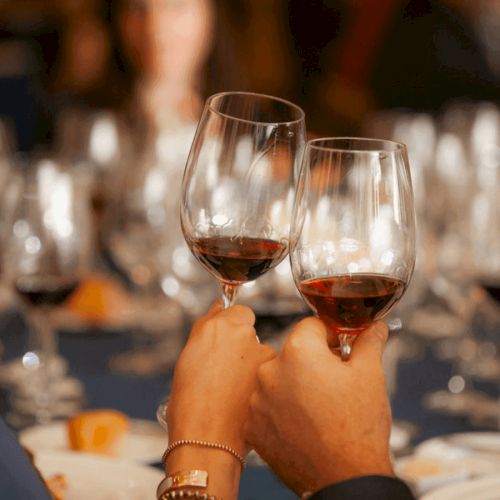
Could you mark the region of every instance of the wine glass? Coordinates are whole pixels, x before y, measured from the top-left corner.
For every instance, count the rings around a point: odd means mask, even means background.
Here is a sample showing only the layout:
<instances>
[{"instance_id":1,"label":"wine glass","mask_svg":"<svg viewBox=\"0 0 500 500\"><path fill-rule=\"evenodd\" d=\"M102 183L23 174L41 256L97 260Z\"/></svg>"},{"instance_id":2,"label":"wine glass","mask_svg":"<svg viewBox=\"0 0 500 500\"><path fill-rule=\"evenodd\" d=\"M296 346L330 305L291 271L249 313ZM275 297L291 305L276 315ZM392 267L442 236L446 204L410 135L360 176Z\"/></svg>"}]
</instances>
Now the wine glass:
<instances>
[{"instance_id":1,"label":"wine glass","mask_svg":"<svg viewBox=\"0 0 500 500\"><path fill-rule=\"evenodd\" d=\"M18 194L5 242L4 273L6 279L21 300L28 315L31 335L27 351L22 358L23 376L11 399L15 411L11 417L15 425L23 425L28 422L45 422L56 416L64 416L75 411L84 398L81 384L74 379L63 376L65 363L58 355L52 319L52 310L66 301L77 287L84 271L90 250L90 239L89 208L86 184L80 181L77 174L68 170L54 158L44 157L31 161L23 167L18 185Z\"/></svg>"},{"instance_id":2,"label":"wine glass","mask_svg":"<svg viewBox=\"0 0 500 500\"><path fill-rule=\"evenodd\" d=\"M244 92L229 92L212 95L206 102L187 162L183 180L181 204L181 225L185 239L191 251L198 260L221 284L224 309L235 303L238 287L257 278L280 263L289 251L289 234L296 179L305 140L304 112L297 106L280 98Z\"/></svg>"},{"instance_id":3,"label":"wine glass","mask_svg":"<svg viewBox=\"0 0 500 500\"><path fill-rule=\"evenodd\" d=\"M409 282L415 265L415 220L412 187L406 147L402 144L386 140L355 138L325 138L308 141L306 148L295 203L290 239L293 243L290 252L293 275L297 288L308 305L329 329L329 344L333 346L339 343L342 360L349 360L354 339L374 321L385 316L404 294Z\"/></svg>"},{"instance_id":4,"label":"wine glass","mask_svg":"<svg viewBox=\"0 0 500 500\"><path fill-rule=\"evenodd\" d=\"M240 286L257 278L280 263L288 253L292 208L305 138L304 112L296 105L277 97L243 92L227 92L213 95L207 100L196 132L183 176L181 200L181 226L186 243L195 257L220 283L224 308L230 307L235 301ZM158 406L157 419L166 428L165 412L167 400Z\"/></svg>"}]
</instances>

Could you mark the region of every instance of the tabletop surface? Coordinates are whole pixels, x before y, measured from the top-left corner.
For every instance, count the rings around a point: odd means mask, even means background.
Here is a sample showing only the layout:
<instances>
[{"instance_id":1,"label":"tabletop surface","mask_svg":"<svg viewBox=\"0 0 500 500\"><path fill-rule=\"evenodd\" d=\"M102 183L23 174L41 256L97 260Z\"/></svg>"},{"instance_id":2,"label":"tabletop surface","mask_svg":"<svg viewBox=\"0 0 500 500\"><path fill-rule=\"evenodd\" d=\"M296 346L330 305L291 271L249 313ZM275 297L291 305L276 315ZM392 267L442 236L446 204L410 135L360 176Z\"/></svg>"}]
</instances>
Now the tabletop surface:
<instances>
[{"instance_id":1,"label":"tabletop surface","mask_svg":"<svg viewBox=\"0 0 500 500\"><path fill-rule=\"evenodd\" d=\"M87 394L87 408L115 408L134 418L154 420L158 403L168 394L171 378L171 369L157 376L143 377L113 374L109 368L109 360L112 355L130 349L134 341L130 334L122 332L90 331L74 333L61 332L59 336L60 351L69 361L72 374L84 383ZM481 429L475 428L464 418L442 415L426 410L421 403L422 395L431 390L444 387L451 373L450 365L437 360L433 353L432 346L426 346L417 358L402 362L399 367L397 392L392 402L394 419L411 422L417 428L412 444L437 435ZM242 476L239 499L282 500L296 498L274 475L267 467L248 466ZM24 323L20 314L13 312L3 317L0 339L5 349L4 360L22 354L26 340ZM1 412L5 413L8 408L6 393L1 391ZM489 391L494 393L497 389L489 387Z\"/></svg>"}]
</instances>

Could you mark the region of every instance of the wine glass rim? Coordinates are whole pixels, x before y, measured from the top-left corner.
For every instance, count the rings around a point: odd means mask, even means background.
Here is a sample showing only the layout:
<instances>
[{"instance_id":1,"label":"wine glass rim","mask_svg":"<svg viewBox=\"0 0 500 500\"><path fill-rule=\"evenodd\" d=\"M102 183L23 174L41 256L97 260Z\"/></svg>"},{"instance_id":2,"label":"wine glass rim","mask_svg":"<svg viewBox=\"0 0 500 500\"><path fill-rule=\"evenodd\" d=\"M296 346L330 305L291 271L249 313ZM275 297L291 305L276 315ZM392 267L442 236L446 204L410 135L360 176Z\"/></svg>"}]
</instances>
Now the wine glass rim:
<instances>
[{"instance_id":1,"label":"wine glass rim","mask_svg":"<svg viewBox=\"0 0 500 500\"><path fill-rule=\"evenodd\" d=\"M353 137L346 136L344 137L326 137L313 139L308 141L306 147L324 151L333 151L349 153L386 153L397 152L406 150L406 146L404 143L391 140L375 138ZM340 143L343 141L351 141L359 143L366 143L379 144L381 147L372 147L365 149L357 147L336 146L335 143ZM384 145L390 148L383 147Z\"/></svg>"},{"instance_id":2,"label":"wine glass rim","mask_svg":"<svg viewBox=\"0 0 500 500\"><path fill-rule=\"evenodd\" d=\"M303 122L305 118L305 113L300 106L292 102L282 98L266 94L242 91L228 91L224 92L220 92L212 95L207 99L207 106L210 111L220 116L245 123L260 125L288 125ZM286 105L298 112L298 118L291 120L260 121L243 118L219 111L212 106L212 102L217 98L228 96L232 95L241 95L258 97L268 99L272 101L276 101Z\"/></svg>"}]
</instances>

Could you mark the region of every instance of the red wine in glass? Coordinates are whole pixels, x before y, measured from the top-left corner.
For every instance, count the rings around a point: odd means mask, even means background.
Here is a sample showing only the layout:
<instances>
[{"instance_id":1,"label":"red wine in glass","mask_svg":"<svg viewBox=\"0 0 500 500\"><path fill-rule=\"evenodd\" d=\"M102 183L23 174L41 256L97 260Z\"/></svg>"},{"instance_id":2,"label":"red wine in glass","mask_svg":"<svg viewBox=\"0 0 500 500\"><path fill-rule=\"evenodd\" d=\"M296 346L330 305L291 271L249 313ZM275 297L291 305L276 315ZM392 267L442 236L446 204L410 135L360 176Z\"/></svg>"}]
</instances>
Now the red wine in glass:
<instances>
[{"instance_id":1,"label":"red wine in glass","mask_svg":"<svg viewBox=\"0 0 500 500\"><path fill-rule=\"evenodd\" d=\"M46 306L55 306L63 304L76 289L78 286L78 281L74 280L35 280L23 279L17 281L15 285L16 292L31 306L37 307Z\"/></svg>"},{"instance_id":2,"label":"red wine in glass","mask_svg":"<svg viewBox=\"0 0 500 500\"><path fill-rule=\"evenodd\" d=\"M210 270L224 282L240 284L254 280L279 263L287 253L287 244L270 239L246 237L242 236L234 238L228 237L211 237L192 239L187 239L192 251L201 263Z\"/></svg>"},{"instance_id":3,"label":"red wine in glass","mask_svg":"<svg viewBox=\"0 0 500 500\"><path fill-rule=\"evenodd\" d=\"M369 326L375 320L382 317L397 302L404 292L406 285L403 281L389 276L374 274L353 274L317 278L300 282L298 287L300 292L306 301L324 323L336 333L359 334Z\"/></svg>"}]
</instances>

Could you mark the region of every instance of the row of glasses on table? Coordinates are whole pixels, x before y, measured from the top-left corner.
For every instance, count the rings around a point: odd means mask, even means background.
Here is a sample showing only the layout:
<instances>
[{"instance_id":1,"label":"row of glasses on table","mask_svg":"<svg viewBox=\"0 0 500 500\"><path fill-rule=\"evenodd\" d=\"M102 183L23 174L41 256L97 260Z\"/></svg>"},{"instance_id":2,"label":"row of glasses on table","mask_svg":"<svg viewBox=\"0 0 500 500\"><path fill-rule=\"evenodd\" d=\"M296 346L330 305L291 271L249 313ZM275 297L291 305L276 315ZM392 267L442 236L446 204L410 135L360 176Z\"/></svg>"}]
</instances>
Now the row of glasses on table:
<instances>
[{"instance_id":1,"label":"row of glasses on table","mask_svg":"<svg viewBox=\"0 0 500 500\"><path fill-rule=\"evenodd\" d=\"M423 402L428 408L442 412L473 417L476 423L498 427L499 410L495 398L491 399L473 387L471 380L476 379L498 382L498 333L500 329L500 309L498 305L498 284L500 280L500 206L498 202L500 183L500 112L497 105L490 103L453 102L438 116L401 111L379 114L368 122L368 130L381 136L405 142L409 147L418 221L417 241L418 253L416 279L410 292L401 303L404 322L415 338L421 338L426 345L430 338L437 356L452 363L452 372L445 388L427 395Z\"/></svg>"},{"instance_id":2,"label":"row of glasses on table","mask_svg":"<svg viewBox=\"0 0 500 500\"><path fill-rule=\"evenodd\" d=\"M129 352L117 353L110 360L110 368L115 372L149 376L167 372L173 365L182 345L186 323L206 309L214 296L212 286L185 246L178 223L178 205L180 180L194 132L194 124L177 124L174 130L161 130L138 147L132 139L133 135L122 116L108 111L91 112L68 111L59 116L54 150L26 156L20 160L16 157L13 135L9 126L0 120L1 186L7 186L7 181L14 172L14 180L2 194L2 247L9 246L14 236L17 246L23 244L12 230L18 219L18 207L23 199L28 177L37 178L34 172L51 169L69 177L79 185L77 198L85 199L85 207L79 202L79 219L72 227L79 232L83 231L90 241L81 281L85 284L90 274L105 277L96 284L109 284L108 273L124 278L128 285L126 309L119 320L114 313L105 321L86 323L58 308L55 315L43 313L42 329L34 328L26 352L29 356L1 366L0 383L11 389L11 424L18 426L72 414L85 402L83 386L67 375L67 363L56 351L57 341L44 331L60 328L108 328L130 332L134 346ZM72 204L75 190L69 190L64 197L45 186L44 197L56 206L68 198ZM43 397L33 398L30 381L37 378L44 381ZM38 215L31 209L30 214L47 221L44 207ZM3 309L12 307L11 296L3 300ZM51 228L44 228L50 238L60 238ZM82 218L88 218L85 229L79 227ZM2 252L4 258L13 253ZM29 199L39 197L31 194Z\"/></svg>"},{"instance_id":3,"label":"row of glasses on table","mask_svg":"<svg viewBox=\"0 0 500 500\"><path fill-rule=\"evenodd\" d=\"M304 113L297 106L277 98L247 93L226 93L212 96L207 102L193 142L182 184L181 215L182 231L193 256L220 281L225 308L233 304L240 287L274 268L290 253L295 284L309 306L328 325L332 347L338 343L342 359L349 359L353 339L376 319L383 317L402 296L412 275L415 257L415 232L411 183L406 149L403 145L388 141L357 139L322 139L305 143ZM14 407L41 422L62 413L55 410L48 360L55 358L55 345L50 326L50 309L66 300L80 281L92 252L90 243L93 233L88 207L90 185L77 176L78 168L71 172L46 159L22 170L16 198L10 205L12 212L11 223L3 237L5 245L5 276L26 304L33 322L37 325L34 347L23 358L23 365L36 381L26 398L20 390L13 398ZM133 232L146 220L159 233L167 227L162 224L162 200L168 193L159 189L161 176L154 177L155 169L147 169L146 179L141 179L142 172L138 168L139 188L121 193L130 196L131 210L114 218L115 229L105 233L106 243L123 267L131 269L130 276L142 279L148 262L143 251L128 265L126 258L146 236ZM119 141L107 117L100 117L98 135L89 135L89 150L101 163L112 162L118 148L109 148ZM177 279L184 271L169 275L167 269L159 283L166 295L175 296ZM156 251L163 241L147 239L147 251ZM131 236L132 244L123 251L123 234ZM137 193L143 193L148 185L150 190L146 205ZM141 224L135 224L136 206L141 208ZM177 247L170 253L179 256L181 248ZM68 399L73 396L79 391L69 390Z\"/></svg>"},{"instance_id":4,"label":"row of glasses on table","mask_svg":"<svg viewBox=\"0 0 500 500\"><path fill-rule=\"evenodd\" d=\"M134 305L127 329L132 333L134 346L130 351L113 356L111 367L114 372L145 376L163 373L172 366L183 342L185 326L204 311L213 299L213 288L186 247L178 223L179 186L196 125L173 116L170 122L161 128L140 127L119 114L101 111L82 118L78 112L69 111L62 116L58 143L60 151L84 167L92 166L92 195L97 231L97 244L100 260L99 267L106 272L110 265L127 283Z\"/></svg>"}]
</instances>

